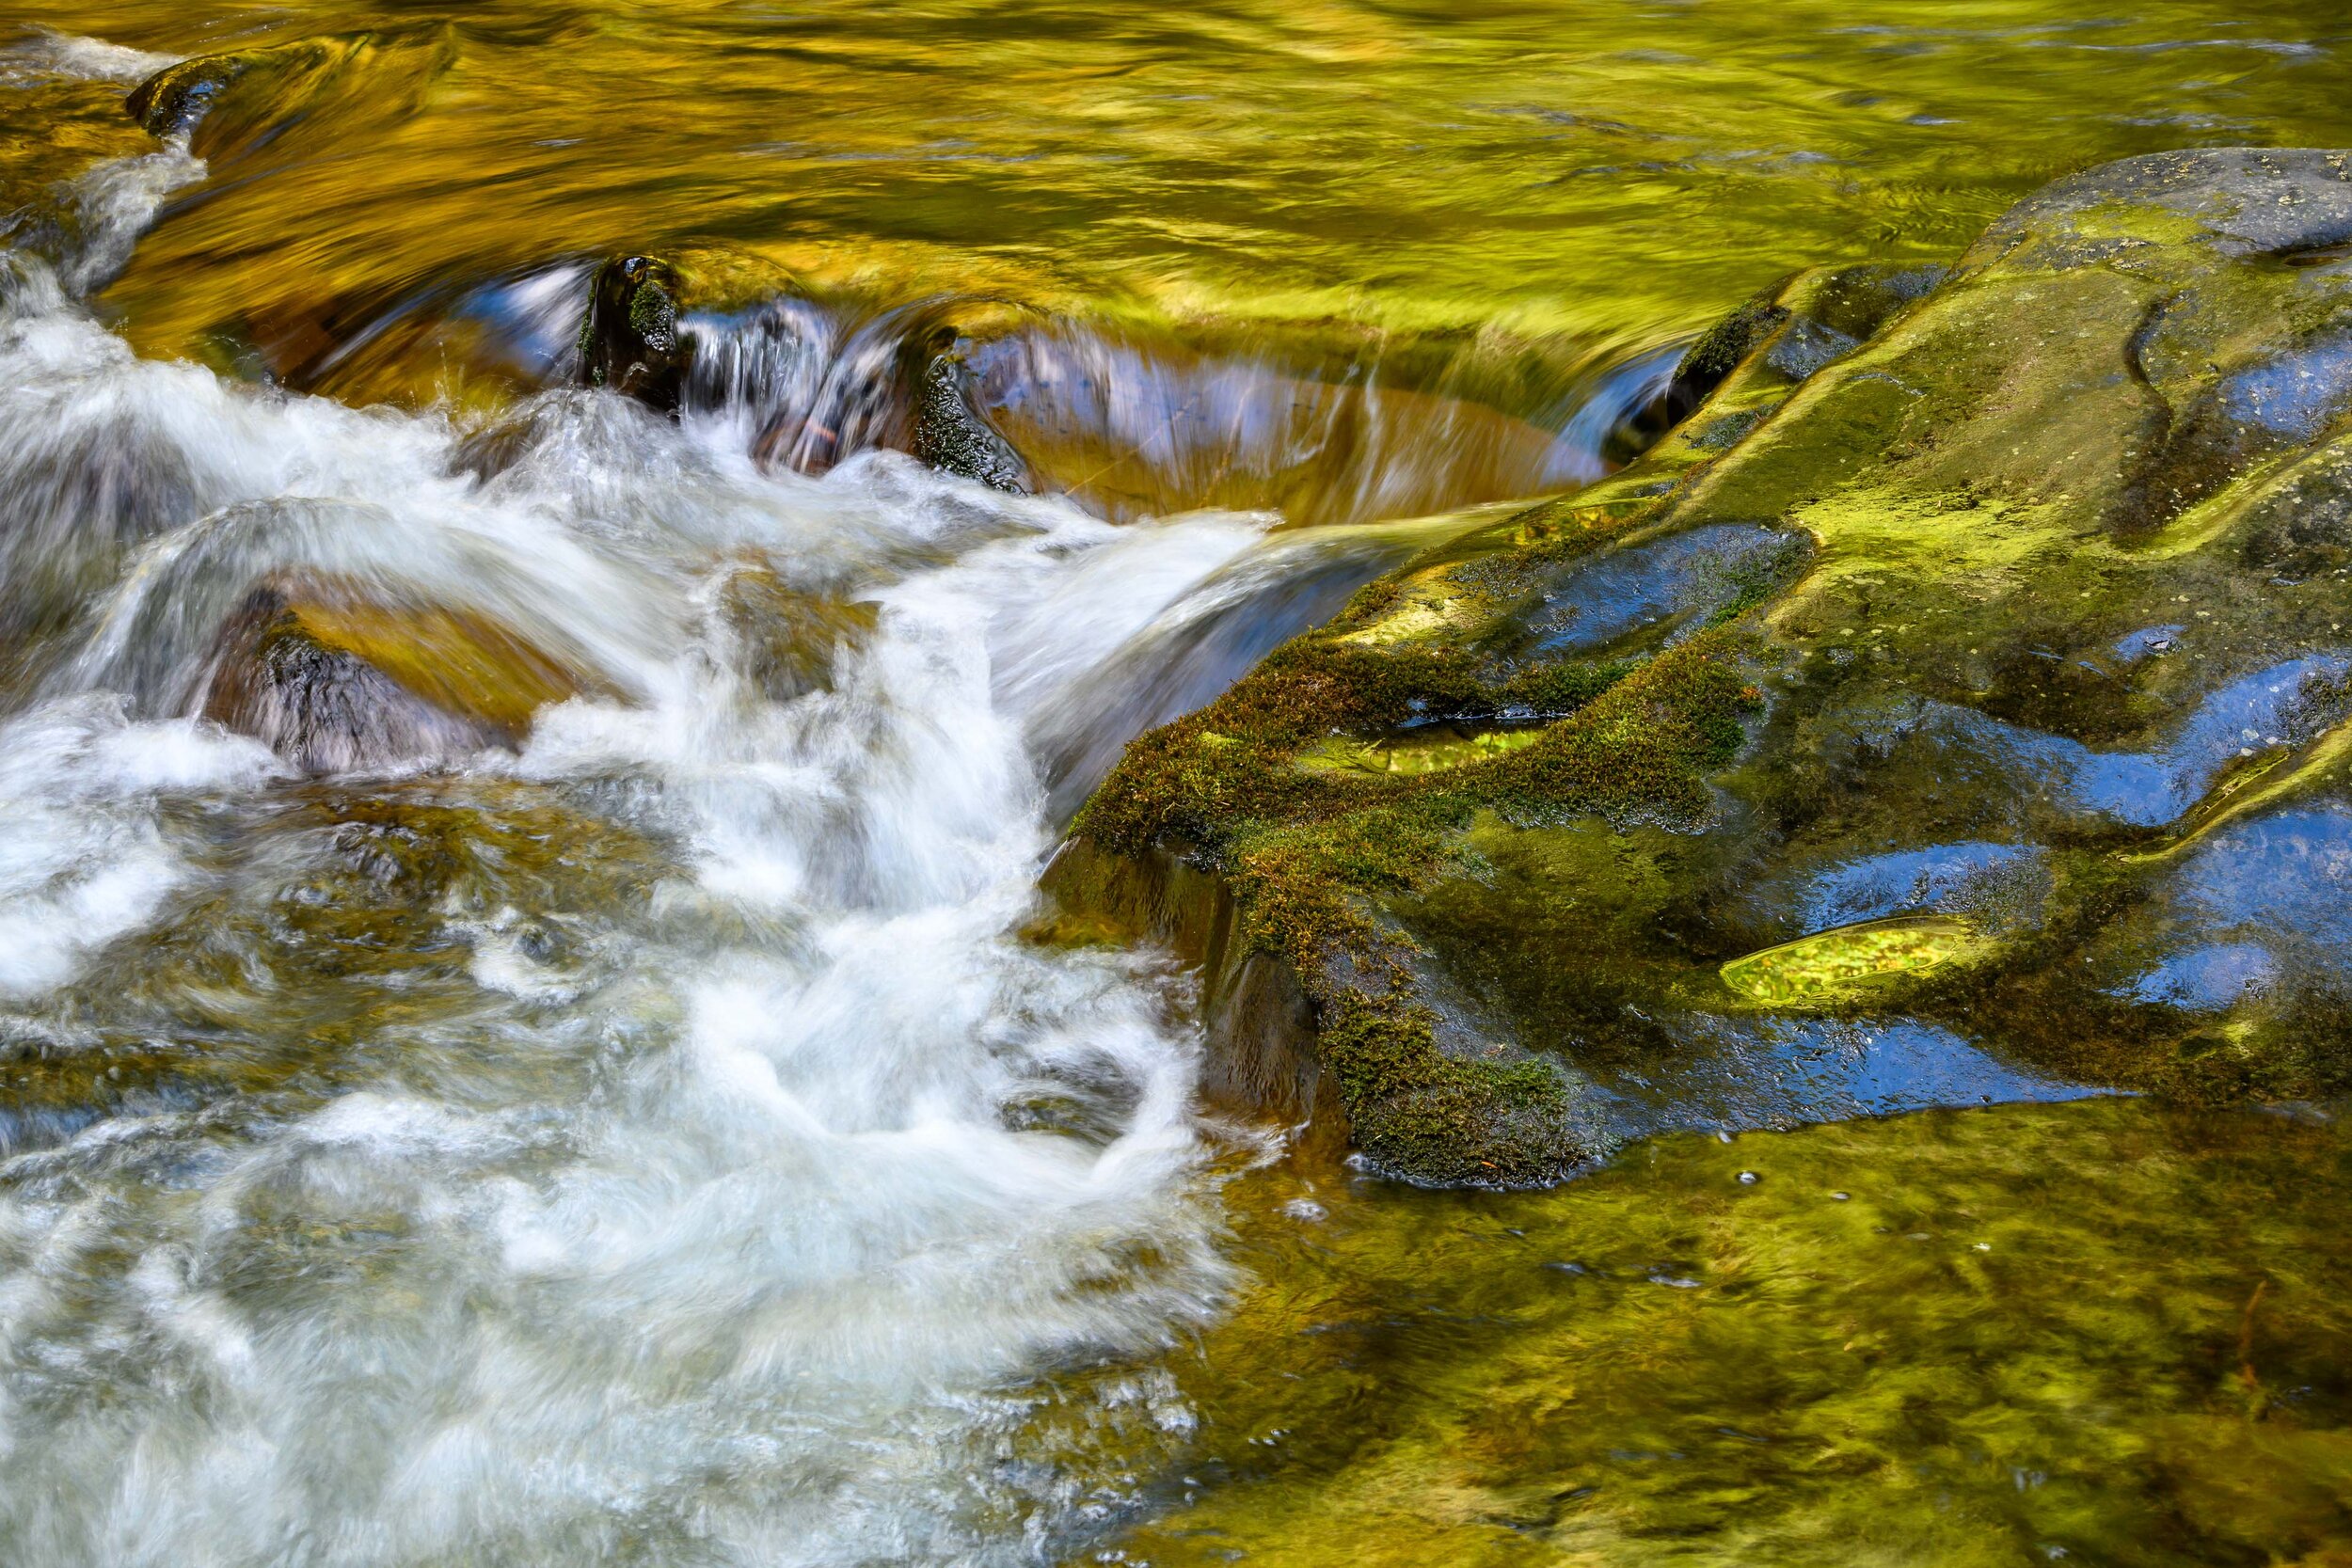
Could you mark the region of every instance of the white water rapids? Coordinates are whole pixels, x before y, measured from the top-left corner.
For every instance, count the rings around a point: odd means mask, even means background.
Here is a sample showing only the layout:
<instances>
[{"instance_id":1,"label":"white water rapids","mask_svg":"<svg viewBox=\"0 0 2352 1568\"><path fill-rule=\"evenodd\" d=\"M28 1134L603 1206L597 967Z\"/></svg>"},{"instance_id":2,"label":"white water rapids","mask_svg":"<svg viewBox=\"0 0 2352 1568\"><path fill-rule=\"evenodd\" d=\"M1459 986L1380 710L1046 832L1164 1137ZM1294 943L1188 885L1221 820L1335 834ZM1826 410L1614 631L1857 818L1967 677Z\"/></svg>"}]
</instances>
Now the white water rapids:
<instances>
[{"instance_id":1,"label":"white water rapids","mask_svg":"<svg viewBox=\"0 0 2352 1568\"><path fill-rule=\"evenodd\" d=\"M1206 1319L1226 1289L1205 1130L1190 1107L1195 1045L1177 981L1154 959L1024 941L1059 813L1136 730L1196 704L1397 552L1374 530L1264 537L1268 519L1213 513L1116 528L1061 501L1007 497L870 452L817 480L761 469L724 414L668 422L606 393L544 394L519 461L486 482L466 472L449 418L350 408L136 357L79 302L120 264L161 198L203 166L174 147L93 170L65 198L67 242L0 254L0 617L18 650L0 736L0 1060L88 1085L81 1100L21 1099L0 1120L0 1563L28 1565L825 1564L1054 1560L1129 1506L1190 1418L1164 1375L1122 1370ZM490 615L597 673L608 690L542 711L525 747L405 775L304 781L260 745L190 716L218 627L255 580L296 567ZM881 604L877 635L840 655L833 689L762 701L714 596L747 559L812 592ZM152 63L71 42L46 67L131 77Z\"/></svg>"},{"instance_id":2,"label":"white water rapids","mask_svg":"<svg viewBox=\"0 0 2352 1568\"><path fill-rule=\"evenodd\" d=\"M1151 1347L1212 1307L1221 1285L1189 1097L1192 1044L1148 965L1020 942L1049 827L1023 730L1193 585L1249 549L1260 525L1224 516L1119 531L1057 503L1006 499L878 457L818 483L755 471L729 431L670 426L606 399L551 399L537 449L492 484L451 475L449 425L228 386L198 368L139 361L72 303L160 192L197 166L169 150L90 177L91 246L55 272L15 256L0 339L0 467L12 611L105 575L86 638L0 730L0 992L12 1049L56 1058L105 1048L105 999L59 993L109 943L164 927L207 894L262 909L299 884L319 845L230 827L298 785L260 746L180 716L203 641L246 581L296 562L485 606L589 657L625 695L547 713L520 757L486 753L460 770L480 788L503 774L617 816L671 848L640 910L575 913L564 956L517 937L547 911L449 907L424 915L419 941L469 947L470 994L359 1029L296 1094L118 1113L65 1138L20 1118L0 1178L0 1560L20 1564L792 1563L1027 1560L1051 1550L1089 1506L1070 1478L1013 1457L1042 1372ZM822 691L781 706L748 697L705 601L717 565L748 549L819 587L852 583L884 606L878 637ZM1103 1422L1183 1423L1156 1384L1115 1379L1088 1392ZM280 981L251 945L211 985L268 994ZM1076 1132L1017 1114L1046 1088L1087 1106ZM151 999L143 1014L236 1012L218 992Z\"/></svg>"}]
</instances>

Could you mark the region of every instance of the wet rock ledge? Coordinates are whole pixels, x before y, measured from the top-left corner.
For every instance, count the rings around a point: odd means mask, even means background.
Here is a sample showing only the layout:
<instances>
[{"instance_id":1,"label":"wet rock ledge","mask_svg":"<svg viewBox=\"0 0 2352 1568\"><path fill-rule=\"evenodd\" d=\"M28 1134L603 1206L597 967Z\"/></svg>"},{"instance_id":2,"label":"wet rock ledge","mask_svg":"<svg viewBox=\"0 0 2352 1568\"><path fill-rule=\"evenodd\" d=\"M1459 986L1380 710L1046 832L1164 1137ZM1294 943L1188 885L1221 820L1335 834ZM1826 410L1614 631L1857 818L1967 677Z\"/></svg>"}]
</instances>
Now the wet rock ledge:
<instances>
[{"instance_id":1,"label":"wet rock ledge","mask_svg":"<svg viewBox=\"0 0 2352 1568\"><path fill-rule=\"evenodd\" d=\"M1794 277L1701 341L1677 382L1684 417L1641 459L1597 486L1475 529L1364 589L1331 625L1285 645L1218 703L1139 739L1082 813L1047 881L1074 924L1167 942L1204 967L1215 1090L1412 1180L1507 1185L1549 1181L1629 1136L1667 1125L1740 1126L2115 1085L2198 1101L2325 1096L2352 1087L2352 152L2220 150L2135 158L2058 182L2007 214L1950 269L1845 268Z\"/></svg>"}]
</instances>

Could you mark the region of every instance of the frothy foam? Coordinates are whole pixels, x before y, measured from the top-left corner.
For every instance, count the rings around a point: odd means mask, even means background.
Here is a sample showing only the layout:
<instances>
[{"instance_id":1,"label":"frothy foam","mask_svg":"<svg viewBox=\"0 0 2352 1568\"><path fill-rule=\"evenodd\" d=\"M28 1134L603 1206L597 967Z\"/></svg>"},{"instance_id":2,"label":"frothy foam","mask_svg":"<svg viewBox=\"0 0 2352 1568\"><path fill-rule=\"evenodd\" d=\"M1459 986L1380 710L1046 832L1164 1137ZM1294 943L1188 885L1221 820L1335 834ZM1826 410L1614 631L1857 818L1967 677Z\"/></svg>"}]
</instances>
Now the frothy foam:
<instances>
[{"instance_id":1,"label":"frothy foam","mask_svg":"<svg viewBox=\"0 0 2352 1568\"><path fill-rule=\"evenodd\" d=\"M1123 532L1062 503L1000 497L875 453L818 481L756 469L723 430L661 423L607 397L548 396L519 460L489 483L464 474L446 419L358 412L136 359L69 302L115 255L94 250L17 291L0 341L13 614L34 648L0 742L0 989L21 1010L9 1027L112 1081L135 1028L204 1026L229 1050L291 1052L310 1065L263 1096L143 1104L0 1164L0 1557L44 1563L850 1562L1025 1560L1087 1518L1065 1474L999 1459L1045 1395L1038 1378L1154 1345L1212 1309L1224 1284L1190 1101L1193 1044L1147 959L1038 948L1018 937L1051 831L1026 731L1203 578L1255 546L1261 521L1211 515ZM326 573L390 602L466 606L592 667L600 692L544 711L520 754L487 752L434 780L300 784L262 748L190 717L222 623L256 579ZM711 609L713 584L752 558L805 591L879 600L874 636L840 652L831 689L764 701ZM602 817L647 847L649 868L619 894L566 902L564 879L595 869L558 842L516 882L549 902L476 907L459 884L421 906L399 891L457 854L485 878ZM151 211L167 166L135 160L93 176L92 212ZM332 975L358 1016L301 1011L300 975ZM1122 1384L1104 1420L1182 1418ZM495 842L413 814L454 794ZM399 958L457 953L422 989ZM515 788L559 825L501 815ZM454 832L411 864L401 834ZM350 904L383 886L381 926Z\"/></svg>"}]
</instances>

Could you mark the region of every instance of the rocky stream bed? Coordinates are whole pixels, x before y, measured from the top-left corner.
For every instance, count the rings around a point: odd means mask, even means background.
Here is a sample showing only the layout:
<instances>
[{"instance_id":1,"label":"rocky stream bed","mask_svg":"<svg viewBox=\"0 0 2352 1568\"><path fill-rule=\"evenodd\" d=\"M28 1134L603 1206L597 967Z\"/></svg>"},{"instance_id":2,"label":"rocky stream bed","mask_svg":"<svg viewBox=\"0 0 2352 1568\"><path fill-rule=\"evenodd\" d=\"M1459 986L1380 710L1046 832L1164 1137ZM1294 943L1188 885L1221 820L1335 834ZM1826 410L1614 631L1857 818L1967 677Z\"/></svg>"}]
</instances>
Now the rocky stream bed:
<instances>
[{"instance_id":1,"label":"rocky stream bed","mask_svg":"<svg viewBox=\"0 0 2352 1568\"><path fill-rule=\"evenodd\" d=\"M160 212L337 164L448 103L484 34L424 22L160 55L46 31L8 46L0 349L0 1561L32 1563L2333 1563L2352 1560L2352 1145L2338 1117L2352 1085L2352 150L2210 145L2095 163L2026 196L1945 259L1826 254L1716 320L1636 342L1200 311L1074 309L1012 265L883 298L742 233L594 245L467 286L306 301L274 283L172 346L142 341L135 250Z\"/></svg>"}]
</instances>

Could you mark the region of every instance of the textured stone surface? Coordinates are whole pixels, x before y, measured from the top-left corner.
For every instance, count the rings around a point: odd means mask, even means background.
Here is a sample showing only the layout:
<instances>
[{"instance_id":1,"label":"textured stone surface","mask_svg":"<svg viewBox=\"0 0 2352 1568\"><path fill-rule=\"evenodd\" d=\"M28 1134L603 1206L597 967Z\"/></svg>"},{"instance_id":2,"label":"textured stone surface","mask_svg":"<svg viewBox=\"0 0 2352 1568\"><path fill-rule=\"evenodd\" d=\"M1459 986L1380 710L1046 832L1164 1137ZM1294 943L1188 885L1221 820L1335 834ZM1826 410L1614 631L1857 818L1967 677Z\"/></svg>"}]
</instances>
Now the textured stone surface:
<instances>
[{"instance_id":1,"label":"textured stone surface","mask_svg":"<svg viewBox=\"0 0 2352 1568\"><path fill-rule=\"evenodd\" d=\"M2014 1098L2111 1084L2201 1100L2328 1094L2352 1084L2342 975L2352 959L2351 597L2344 580L2352 376L2352 188L2345 153L2225 150L2142 157L2059 182L1996 223L1947 277L1826 271L1791 281L1713 336L1712 392L1645 457L1590 489L1466 533L1366 590L1332 626L1284 649L1221 703L1137 744L1077 824L1098 850L1195 866L1229 888L1244 942L1295 967L1320 1060L1345 1085L1355 1142L1381 1167L1421 1180L1539 1181L1626 1136L1667 1125L1766 1125L1953 1099ZM1871 984L1761 1000L1724 977L1741 957L1844 926L1931 917L1966 961L1895 965ZM1542 736L1464 765L1409 774L1298 765L1441 720L1461 734L1543 723ZM1843 1041L1844 1071L1819 1071L1822 1030Z\"/></svg>"}]
</instances>

